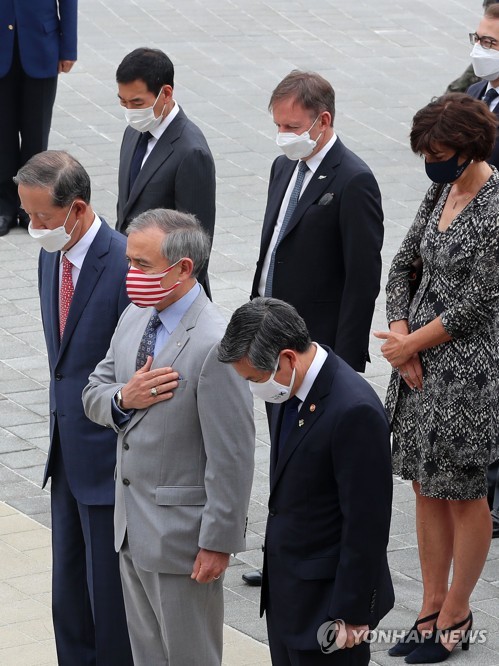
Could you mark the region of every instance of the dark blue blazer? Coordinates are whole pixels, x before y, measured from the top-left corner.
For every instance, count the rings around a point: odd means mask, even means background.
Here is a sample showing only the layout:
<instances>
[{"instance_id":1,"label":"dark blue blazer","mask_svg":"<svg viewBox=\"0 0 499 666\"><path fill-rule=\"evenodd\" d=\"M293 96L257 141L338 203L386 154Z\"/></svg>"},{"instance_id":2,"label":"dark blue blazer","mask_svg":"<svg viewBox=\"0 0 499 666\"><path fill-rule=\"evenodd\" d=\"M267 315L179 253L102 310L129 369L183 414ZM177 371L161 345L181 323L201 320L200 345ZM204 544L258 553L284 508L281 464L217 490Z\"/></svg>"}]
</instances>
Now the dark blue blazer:
<instances>
[{"instance_id":1,"label":"dark blue blazer","mask_svg":"<svg viewBox=\"0 0 499 666\"><path fill-rule=\"evenodd\" d=\"M317 629L326 621L340 619L352 624L374 627L393 606L394 594L386 556L391 515L392 481L389 429L384 409L373 389L329 349L328 357L299 412L299 420L292 431L278 459L276 443L284 406L276 406L273 411L271 426L271 474L268 518L265 545L261 612L270 606L274 626L288 648L298 650L318 650Z\"/></svg>"},{"instance_id":2,"label":"dark blue blazer","mask_svg":"<svg viewBox=\"0 0 499 666\"><path fill-rule=\"evenodd\" d=\"M21 63L26 74L34 78L47 78L57 76L59 60L77 60L77 0L0 0L0 77L6 76L11 67L14 50L14 36L17 31Z\"/></svg>"},{"instance_id":3,"label":"dark blue blazer","mask_svg":"<svg viewBox=\"0 0 499 666\"><path fill-rule=\"evenodd\" d=\"M476 99L482 99L485 93L488 83L487 81L480 81L470 86L466 93ZM499 134L498 134L492 154L488 159L487 162L493 165L499 169ZM499 119L499 105L496 105L493 112Z\"/></svg>"},{"instance_id":4,"label":"dark blue blazer","mask_svg":"<svg viewBox=\"0 0 499 666\"><path fill-rule=\"evenodd\" d=\"M41 310L50 370L50 432L51 444L43 485L50 475L54 430L57 424L65 470L72 493L79 502L89 505L114 505L114 472L116 461L116 435L113 430L95 424L85 416L81 396L90 374L106 354L119 317L129 303L125 285L127 266L125 237L112 230L103 219L102 224L85 258L76 286L63 337L59 342L59 274L60 252L51 253L41 250L39 261L39 286Z\"/></svg>"}]
</instances>

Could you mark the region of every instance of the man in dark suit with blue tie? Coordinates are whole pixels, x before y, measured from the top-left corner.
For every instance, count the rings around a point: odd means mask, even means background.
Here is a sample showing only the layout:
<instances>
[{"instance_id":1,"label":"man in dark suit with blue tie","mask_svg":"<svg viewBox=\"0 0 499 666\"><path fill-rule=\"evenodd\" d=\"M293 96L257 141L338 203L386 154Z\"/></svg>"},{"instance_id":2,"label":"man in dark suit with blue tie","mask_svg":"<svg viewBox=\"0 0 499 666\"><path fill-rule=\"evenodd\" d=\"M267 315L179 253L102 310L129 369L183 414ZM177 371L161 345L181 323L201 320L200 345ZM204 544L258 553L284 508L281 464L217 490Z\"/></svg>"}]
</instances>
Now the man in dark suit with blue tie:
<instances>
[{"instance_id":1,"label":"man in dark suit with blue tie","mask_svg":"<svg viewBox=\"0 0 499 666\"><path fill-rule=\"evenodd\" d=\"M132 660L126 622L117 555L114 550L114 471L116 463L116 436L113 430L96 425L85 416L81 396L89 375L106 353L120 315L129 303L125 286L127 267L125 238L113 230L93 212L90 203L90 179L82 165L63 151L47 151L31 158L19 171L15 179L23 208L30 217L28 231L42 246L39 259L39 287L41 311L50 371L50 448L43 486L51 476L53 571L52 604L58 663L65 666L132 666Z\"/></svg>"},{"instance_id":2,"label":"man in dark suit with blue tie","mask_svg":"<svg viewBox=\"0 0 499 666\"><path fill-rule=\"evenodd\" d=\"M383 217L379 187L369 167L342 143L333 128L335 112L335 93L330 83L317 73L294 71L286 76L273 91L269 105L277 130L276 141L285 154L277 158L272 165L259 255L251 293L252 297L269 295L293 304L304 319L313 338L329 346L355 370L363 372L369 357L368 350L369 336L375 301L380 288Z\"/></svg>"},{"instance_id":3,"label":"man in dark suit with blue tie","mask_svg":"<svg viewBox=\"0 0 499 666\"><path fill-rule=\"evenodd\" d=\"M305 322L291 305L272 298L257 298L235 310L219 348L219 361L231 364L241 376L248 380L253 394L276 405L272 415L269 511L265 539L261 612L265 611L273 666L318 666L322 664L364 666L369 663L369 647L361 638L393 607L394 595L386 557L391 512L392 482L389 428L383 407L370 385L328 348L311 341ZM345 649L331 640L331 623L343 626L339 636ZM366 503L370 507L366 520Z\"/></svg>"},{"instance_id":4,"label":"man in dark suit with blue tie","mask_svg":"<svg viewBox=\"0 0 499 666\"><path fill-rule=\"evenodd\" d=\"M0 6L0 124L0 236L7 234L18 221L25 229L29 221L19 206L17 191L12 181L19 168L32 156L47 149L53 106L56 94L58 72L70 72L77 56L77 0L1 0Z\"/></svg>"}]
</instances>

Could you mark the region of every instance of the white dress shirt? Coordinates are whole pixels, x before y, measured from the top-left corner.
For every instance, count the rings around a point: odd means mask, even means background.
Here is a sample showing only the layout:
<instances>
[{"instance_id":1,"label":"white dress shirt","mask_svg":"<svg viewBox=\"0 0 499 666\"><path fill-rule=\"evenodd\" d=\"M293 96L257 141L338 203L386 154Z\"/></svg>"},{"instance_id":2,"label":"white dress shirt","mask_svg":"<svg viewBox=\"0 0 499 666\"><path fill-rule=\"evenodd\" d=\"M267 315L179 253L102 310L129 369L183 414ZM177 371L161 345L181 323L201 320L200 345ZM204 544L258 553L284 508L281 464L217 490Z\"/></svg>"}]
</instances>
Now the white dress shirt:
<instances>
[{"instance_id":1,"label":"white dress shirt","mask_svg":"<svg viewBox=\"0 0 499 666\"><path fill-rule=\"evenodd\" d=\"M147 149L144 158L142 162L141 169L148 158L154 147L159 139L177 115L179 111L179 106L174 99L174 105L172 109L169 113L160 124L160 125L150 132L152 135L148 142Z\"/></svg>"},{"instance_id":2,"label":"white dress shirt","mask_svg":"<svg viewBox=\"0 0 499 666\"><path fill-rule=\"evenodd\" d=\"M300 386L295 395L301 401L298 410L300 410L303 403L306 399L314 383L328 356L327 352L318 343L314 342L312 343L316 348L316 353L312 362Z\"/></svg>"},{"instance_id":3,"label":"white dress shirt","mask_svg":"<svg viewBox=\"0 0 499 666\"><path fill-rule=\"evenodd\" d=\"M489 110L492 111L495 109L499 102L499 96L498 96L493 100L489 106ZM487 85L484 95L491 89L494 88L498 94L499 95L499 90L499 86L496 87L492 86L490 82Z\"/></svg>"}]
</instances>

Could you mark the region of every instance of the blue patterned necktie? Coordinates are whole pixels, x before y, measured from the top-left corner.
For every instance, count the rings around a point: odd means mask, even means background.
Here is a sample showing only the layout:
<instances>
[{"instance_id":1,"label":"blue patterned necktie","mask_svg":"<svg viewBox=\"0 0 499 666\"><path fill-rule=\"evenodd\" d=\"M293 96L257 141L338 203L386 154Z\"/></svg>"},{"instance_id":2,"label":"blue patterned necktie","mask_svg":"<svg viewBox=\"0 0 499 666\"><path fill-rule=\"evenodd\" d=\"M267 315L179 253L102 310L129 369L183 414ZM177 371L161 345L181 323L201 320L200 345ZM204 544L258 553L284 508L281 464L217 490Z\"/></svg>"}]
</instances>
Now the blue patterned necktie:
<instances>
[{"instance_id":1,"label":"blue patterned necktie","mask_svg":"<svg viewBox=\"0 0 499 666\"><path fill-rule=\"evenodd\" d=\"M289 223L289 222L298 203L306 171L308 170L308 166L304 161L300 161L298 168L298 172L295 184L291 194L290 198L281 227L277 240L272 252L265 287L265 291L264 295L267 297L272 297L273 276L275 264L276 251Z\"/></svg>"},{"instance_id":2,"label":"blue patterned necktie","mask_svg":"<svg viewBox=\"0 0 499 666\"><path fill-rule=\"evenodd\" d=\"M285 402L283 413L279 435L278 442L278 457L282 454L283 449L293 427L296 424L298 415L298 408L301 402L297 396L293 396Z\"/></svg>"},{"instance_id":3,"label":"blue patterned necktie","mask_svg":"<svg viewBox=\"0 0 499 666\"><path fill-rule=\"evenodd\" d=\"M143 132L137 144L131 161L129 187L129 193L132 189L135 181L142 167L142 162L147 151L148 143L152 136L151 132Z\"/></svg>"},{"instance_id":4,"label":"blue patterned necktie","mask_svg":"<svg viewBox=\"0 0 499 666\"><path fill-rule=\"evenodd\" d=\"M486 93L483 98L482 101L490 108L491 103L497 98L499 94L494 88L490 88Z\"/></svg>"},{"instance_id":5,"label":"blue patterned necktie","mask_svg":"<svg viewBox=\"0 0 499 666\"><path fill-rule=\"evenodd\" d=\"M147 360L147 356L154 356L154 351L158 326L162 323L157 312L155 312L151 317L145 329L143 336L139 345L136 362L136 371L143 367Z\"/></svg>"}]
</instances>

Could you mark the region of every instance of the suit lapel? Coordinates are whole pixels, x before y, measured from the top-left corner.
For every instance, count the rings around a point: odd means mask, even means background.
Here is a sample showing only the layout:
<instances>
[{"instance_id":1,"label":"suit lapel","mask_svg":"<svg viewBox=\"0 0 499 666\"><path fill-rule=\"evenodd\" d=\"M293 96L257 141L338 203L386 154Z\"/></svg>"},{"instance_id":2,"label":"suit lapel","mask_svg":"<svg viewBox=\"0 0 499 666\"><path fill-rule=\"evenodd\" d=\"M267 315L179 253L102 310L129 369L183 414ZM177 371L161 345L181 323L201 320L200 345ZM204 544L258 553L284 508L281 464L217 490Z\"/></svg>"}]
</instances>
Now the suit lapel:
<instances>
[{"instance_id":1,"label":"suit lapel","mask_svg":"<svg viewBox=\"0 0 499 666\"><path fill-rule=\"evenodd\" d=\"M190 330L196 325L199 315L206 305L210 302L202 288L198 296L168 339L165 345L153 360L152 369L163 367L172 367L180 354L182 353L190 338ZM135 355L133 355L133 361L134 365L131 374L135 373L135 364L136 352L146 326L152 312L148 308L147 317L141 318L140 333L137 341L137 331L134 335L137 344L130 347L135 350ZM147 413L149 409L143 409L135 412L128 426L128 430L138 424Z\"/></svg>"},{"instance_id":2,"label":"suit lapel","mask_svg":"<svg viewBox=\"0 0 499 666\"><path fill-rule=\"evenodd\" d=\"M337 137L335 143L325 156L321 162L301 196L291 218L288 223L283 238L285 238L299 222L308 208L318 200L323 192L329 189L337 174L337 167L341 164L341 159L344 153L344 147L339 138Z\"/></svg>"},{"instance_id":3,"label":"suit lapel","mask_svg":"<svg viewBox=\"0 0 499 666\"><path fill-rule=\"evenodd\" d=\"M126 217L135 202L153 175L170 156L174 150L174 143L181 135L187 120L183 111L180 108L178 114L159 138L139 173L134 183L124 207L123 216ZM129 162L125 170L127 178L126 183L126 190L128 193L128 187L131 162L135 149L140 138L140 134L138 131L133 144L133 149L128 156Z\"/></svg>"},{"instance_id":4,"label":"suit lapel","mask_svg":"<svg viewBox=\"0 0 499 666\"><path fill-rule=\"evenodd\" d=\"M276 223L285 193L297 163L296 161L287 160L279 177L274 180L272 186L272 191L269 195L269 200L267 206L262 233L261 250L265 255L270 244Z\"/></svg>"},{"instance_id":5,"label":"suit lapel","mask_svg":"<svg viewBox=\"0 0 499 666\"><path fill-rule=\"evenodd\" d=\"M88 302L91 295L105 267L105 262L103 258L109 251L111 237L111 233L106 222L102 219L101 226L87 252L76 285L59 351L59 357L63 354L66 347Z\"/></svg>"},{"instance_id":6,"label":"suit lapel","mask_svg":"<svg viewBox=\"0 0 499 666\"><path fill-rule=\"evenodd\" d=\"M283 405L281 405L277 415L272 440L272 460L276 465L272 467L270 491L271 495L276 486L287 464L294 453L321 417L325 408L325 399L331 391L331 385L339 363L333 353L329 351L328 356L298 413L298 420L291 432L277 460L278 428L282 419ZM309 408L314 405L313 410Z\"/></svg>"}]
</instances>

